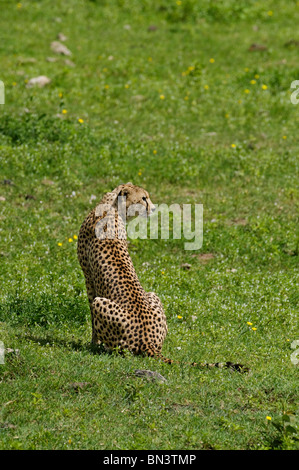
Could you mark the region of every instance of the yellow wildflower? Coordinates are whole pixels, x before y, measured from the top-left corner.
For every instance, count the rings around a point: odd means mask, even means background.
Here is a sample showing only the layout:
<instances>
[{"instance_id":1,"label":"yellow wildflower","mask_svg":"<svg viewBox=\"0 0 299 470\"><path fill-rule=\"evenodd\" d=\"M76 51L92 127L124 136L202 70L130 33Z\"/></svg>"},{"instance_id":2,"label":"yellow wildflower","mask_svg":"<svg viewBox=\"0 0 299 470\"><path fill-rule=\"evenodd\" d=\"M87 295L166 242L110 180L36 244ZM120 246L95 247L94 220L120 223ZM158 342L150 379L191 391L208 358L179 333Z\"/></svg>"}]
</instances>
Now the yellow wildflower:
<instances>
[{"instance_id":1,"label":"yellow wildflower","mask_svg":"<svg viewBox=\"0 0 299 470\"><path fill-rule=\"evenodd\" d=\"M244 93L249 94L250 92L250 90L249 89L245 89L244 92Z\"/></svg>"},{"instance_id":2,"label":"yellow wildflower","mask_svg":"<svg viewBox=\"0 0 299 470\"><path fill-rule=\"evenodd\" d=\"M268 14L267 12L268 16L273 16L273 11L269 10L271 11L268 11Z\"/></svg>"},{"instance_id":3,"label":"yellow wildflower","mask_svg":"<svg viewBox=\"0 0 299 470\"><path fill-rule=\"evenodd\" d=\"M250 83L252 84L256 84L256 80L251 80Z\"/></svg>"},{"instance_id":4,"label":"yellow wildflower","mask_svg":"<svg viewBox=\"0 0 299 470\"><path fill-rule=\"evenodd\" d=\"M125 88L128 89L130 85L129 84L125 84Z\"/></svg>"},{"instance_id":5,"label":"yellow wildflower","mask_svg":"<svg viewBox=\"0 0 299 470\"><path fill-rule=\"evenodd\" d=\"M62 112L62 114L67 114L68 111L65 109L63 109Z\"/></svg>"},{"instance_id":6,"label":"yellow wildflower","mask_svg":"<svg viewBox=\"0 0 299 470\"><path fill-rule=\"evenodd\" d=\"M71 238L69 238L68 241L68 242L72 243L70 242L73 242L73 239Z\"/></svg>"},{"instance_id":7,"label":"yellow wildflower","mask_svg":"<svg viewBox=\"0 0 299 470\"><path fill-rule=\"evenodd\" d=\"M267 88L267 85L263 84L262 87L263 90L267 90L268 86Z\"/></svg>"},{"instance_id":8,"label":"yellow wildflower","mask_svg":"<svg viewBox=\"0 0 299 470\"><path fill-rule=\"evenodd\" d=\"M177 318L182 319L180 318L184 318L180 315L178 315Z\"/></svg>"},{"instance_id":9,"label":"yellow wildflower","mask_svg":"<svg viewBox=\"0 0 299 470\"><path fill-rule=\"evenodd\" d=\"M77 240L76 239L78 238L77 235L73 235L73 239Z\"/></svg>"},{"instance_id":10,"label":"yellow wildflower","mask_svg":"<svg viewBox=\"0 0 299 470\"><path fill-rule=\"evenodd\" d=\"M215 59L214 58L210 58L209 62L212 63L216 62L215 61Z\"/></svg>"},{"instance_id":11,"label":"yellow wildflower","mask_svg":"<svg viewBox=\"0 0 299 470\"><path fill-rule=\"evenodd\" d=\"M58 246L60 246L61 248L62 244L61 242L60 242L58 242Z\"/></svg>"},{"instance_id":12,"label":"yellow wildflower","mask_svg":"<svg viewBox=\"0 0 299 470\"><path fill-rule=\"evenodd\" d=\"M269 416L266 416L266 419L270 421L273 419Z\"/></svg>"},{"instance_id":13,"label":"yellow wildflower","mask_svg":"<svg viewBox=\"0 0 299 470\"><path fill-rule=\"evenodd\" d=\"M258 79L259 77L258 73L257 75L256 73L254 76L255 79Z\"/></svg>"},{"instance_id":14,"label":"yellow wildflower","mask_svg":"<svg viewBox=\"0 0 299 470\"><path fill-rule=\"evenodd\" d=\"M155 150L157 149L153 150L153 154L157 155L155 154L157 154L157 150Z\"/></svg>"},{"instance_id":15,"label":"yellow wildflower","mask_svg":"<svg viewBox=\"0 0 299 470\"><path fill-rule=\"evenodd\" d=\"M236 148L236 144L232 143L234 144L231 144L231 146L232 148Z\"/></svg>"},{"instance_id":16,"label":"yellow wildflower","mask_svg":"<svg viewBox=\"0 0 299 470\"><path fill-rule=\"evenodd\" d=\"M84 120L81 118L79 118L78 121L80 124L84 123Z\"/></svg>"},{"instance_id":17,"label":"yellow wildflower","mask_svg":"<svg viewBox=\"0 0 299 470\"><path fill-rule=\"evenodd\" d=\"M251 322L247 322L247 325L251 326L253 324Z\"/></svg>"},{"instance_id":18,"label":"yellow wildflower","mask_svg":"<svg viewBox=\"0 0 299 470\"><path fill-rule=\"evenodd\" d=\"M287 136L285 134L282 138L285 140L286 138L287 140Z\"/></svg>"},{"instance_id":19,"label":"yellow wildflower","mask_svg":"<svg viewBox=\"0 0 299 470\"><path fill-rule=\"evenodd\" d=\"M209 89L209 85L204 85L204 89L207 90Z\"/></svg>"},{"instance_id":20,"label":"yellow wildflower","mask_svg":"<svg viewBox=\"0 0 299 470\"><path fill-rule=\"evenodd\" d=\"M258 329L256 327L252 327L252 330L255 331Z\"/></svg>"},{"instance_id":21,"label":"yellow wildflower","mask_svg":"<svg viewBox=\"0 0 299 470\"><path fill-rule=\"evenodd\" d=\"M162 100L166 99L165 98L165 97L162 93L160 96L161 101Z\"/></svg>"}]
</instances>

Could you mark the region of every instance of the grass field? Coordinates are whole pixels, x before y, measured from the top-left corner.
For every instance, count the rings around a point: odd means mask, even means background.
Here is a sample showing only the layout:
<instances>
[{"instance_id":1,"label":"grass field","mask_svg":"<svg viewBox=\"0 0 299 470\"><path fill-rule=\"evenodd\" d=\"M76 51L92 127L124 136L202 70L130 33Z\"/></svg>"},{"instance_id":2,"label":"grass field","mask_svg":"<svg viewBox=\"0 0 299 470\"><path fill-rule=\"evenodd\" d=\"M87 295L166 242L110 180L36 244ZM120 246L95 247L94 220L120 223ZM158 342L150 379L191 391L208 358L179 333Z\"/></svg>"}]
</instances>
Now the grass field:
<instances>
[{"instance_id":1,"label":"grass field","mask_svg":"<svg viewBox=\"0 0 299 470\"><path fill-rule=\"evenodd\" d=\"M299 78L298 51L299 1L163 0L156 2L132 0L49 0L16 2L2 0L0 20L0 79L5 85L5 105L0 105L0 283L0 339L9 350L0 366L0 448L10 449L299 449L298 368L291 359L293 341L299 340L298 315L298 200L298 105L291 104L291 83ZM204 204L203 247L197 252L184 250L184 240L129 240L130 254L143 287L158 294L165 308L169 330L162 353L181 362L170 366L147 358L93 353L90 347L91 331L90 316L83 275L76 256L76 237L83 219L103 194L128 180L147 189L154 203ZM241 374L227 370L189 368L187 362L241 361L250 367L250 374ZM167 381L162 383L135 376L135 369L149 369L161 373ZM63 43L72 55L59 55L50 48L61 32L68 38ZM28 86L30 79L44 74L52 80L45 87Z\"/></svg>"}]
</instances>

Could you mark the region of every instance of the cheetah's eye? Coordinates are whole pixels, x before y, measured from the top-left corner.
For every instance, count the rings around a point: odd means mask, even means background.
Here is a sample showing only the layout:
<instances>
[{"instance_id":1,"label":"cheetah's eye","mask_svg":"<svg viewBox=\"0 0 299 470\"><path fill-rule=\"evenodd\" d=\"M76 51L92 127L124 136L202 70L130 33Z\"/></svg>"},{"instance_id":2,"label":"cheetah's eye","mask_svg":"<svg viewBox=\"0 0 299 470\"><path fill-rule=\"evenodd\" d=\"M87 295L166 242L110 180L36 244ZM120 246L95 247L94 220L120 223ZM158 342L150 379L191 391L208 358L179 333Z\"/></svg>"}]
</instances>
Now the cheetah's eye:
<instances>
[{"instance_id":1,"label":"cheetah's eye","mask_svg":"<svg viewBox=\"0 0 299 470\"><path fill-rule=\"evenodd\" d=\"M142 200L145 201L146 201L147 198L146 197L142 197Z\"/></svg>"}]
</instances>

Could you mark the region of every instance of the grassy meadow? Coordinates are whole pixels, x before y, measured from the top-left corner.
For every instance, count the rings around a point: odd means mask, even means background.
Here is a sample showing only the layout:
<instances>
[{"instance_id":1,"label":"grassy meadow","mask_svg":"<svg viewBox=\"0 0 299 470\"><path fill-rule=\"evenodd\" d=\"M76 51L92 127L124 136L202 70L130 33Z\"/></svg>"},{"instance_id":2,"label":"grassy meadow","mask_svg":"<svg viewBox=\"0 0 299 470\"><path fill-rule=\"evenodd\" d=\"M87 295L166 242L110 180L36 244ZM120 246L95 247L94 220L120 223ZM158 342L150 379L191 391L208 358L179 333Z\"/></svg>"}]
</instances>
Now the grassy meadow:
<instances>
[{"instance_id":1,"label":"grassy meadow","mask_svg":"<svg viewBox=\"0 0 299 470\"><path fill-rule=\"evenodd\" d=\"M298 204L298 106L291 103L291 83L299 78L299 1L284 0L272 1L150 0L25 0L21 2L0 0L0 80L5 84L5 103L0 108L0 339L6 349L4 364L0 364L0 449L191 449L299 450L298 368L292 343L299 339L298 316ZM203 247L197 251L184 250L185 239L129 239L129 249L140 280L146 290L157 292L165 308L169 331L162 353L180 362L171 366L148 358L95 352L90 349L91 322L83 275L76 256L76 240L81 223L103 193L128 180L147 189L154 204L203 204ZM188 362L221 362L230 360L248 365L250 373L242 374L228 370L190 368ZM167 380L163 383L134 376L137 369L157 371ZM51 82L41 87L30 83L31 78L46 76ZM66 49L64 54L53 51L53 42L59 41Z\"/></svg>"}]
</instances>

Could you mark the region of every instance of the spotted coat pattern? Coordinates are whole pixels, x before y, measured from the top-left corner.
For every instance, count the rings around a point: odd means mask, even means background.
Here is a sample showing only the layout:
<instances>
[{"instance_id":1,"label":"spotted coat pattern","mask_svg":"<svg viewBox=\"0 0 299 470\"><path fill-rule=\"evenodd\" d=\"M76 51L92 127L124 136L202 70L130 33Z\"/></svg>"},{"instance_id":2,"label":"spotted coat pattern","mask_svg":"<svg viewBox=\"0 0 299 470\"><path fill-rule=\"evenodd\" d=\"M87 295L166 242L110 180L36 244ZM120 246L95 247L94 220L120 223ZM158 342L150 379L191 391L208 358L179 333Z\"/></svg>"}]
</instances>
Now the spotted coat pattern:
<instances>
[{"instance_id":1,"label":"spotted coat pattern","mask_svg":"<svg viewBox=\"0 0 299 470\"><path fill-rule=\"evenodd\" d=\"M154 208L147 191L130 183L118 186L113 192L104 195L99 205L90 212L84 221L79 231L77 254L85 277L87 293L90 306L92 326L92 343L97 344L103 343L105 347L111 350L115 348L122 350L127 349L136 354L143 354L153 357L158 357L169 363L174 362L162 356L161 351L163 343L167 333L167 322L160 299L155 293L145 291L141 285L135 270L128 250L125 225L120 213L124 211L128 213L129 207L136 203L139 207L143 206L145 215L149 215L153 212Z\"/></svg>"}]
</instances>

